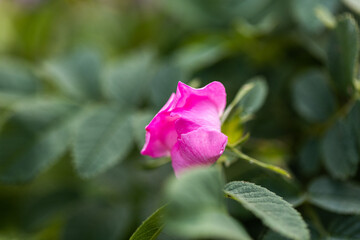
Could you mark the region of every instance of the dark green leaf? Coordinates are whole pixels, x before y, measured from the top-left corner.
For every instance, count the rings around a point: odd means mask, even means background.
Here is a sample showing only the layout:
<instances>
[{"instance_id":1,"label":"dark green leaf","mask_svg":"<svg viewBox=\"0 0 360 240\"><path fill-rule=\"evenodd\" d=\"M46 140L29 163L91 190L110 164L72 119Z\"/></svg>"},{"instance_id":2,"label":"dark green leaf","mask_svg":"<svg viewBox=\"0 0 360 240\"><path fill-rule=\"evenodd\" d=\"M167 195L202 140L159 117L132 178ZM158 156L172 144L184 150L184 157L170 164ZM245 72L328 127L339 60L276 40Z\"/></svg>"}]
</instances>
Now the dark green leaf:
<instances>
[{"instance_id":1,"label":"dark green leaf","mask_svg":"<svg viewBox=\"0 0 360 240\"><path fill-rule=\"evenodd\" d=\"M356 145L354 133L347 122L343 120L339 120L331 129L329 129L324 138L322 144L322 148L321 148L324 159L325 166L329 172L333 177L341 179L345 179L356 174L357 168L359 160L358 154L356 150Z\"/></svg>"},{"instance_id":2,"label":"dark green leaf","mask_svg":"<svg viewBox=\"0 0 360 240\"><path fill-rule=\"evenodd\" d=\"M133 140L130 119L130 115L128 115L124 112L121 113L116 109L109 107L104 107L102 108L96 108L83 119L76 134L73 147L75 167L80 175L86 178L91 177L104 171L113 166L120 161L122 161L129 151L132 145Z\"/></svg>"},{"instance_id":3,"label":"dark green leaf","mask_svg":"<svg viewBox=\"0 0 360 240\"><path fill-rule=\"evenodd\" d=\"M314 204L327 210L339 213L348 214L360 214L360 187L352 183L348 182L342 182L329 179L325 177L320 177L310 184L309 190L309 201Z\"/></svg>"},{"instance_id":4,"label":"dark green leaf","mask_svg":"<svg viewBox=\"0 0 360 240\"><path fill-rule=\"evenodd\" d=\"M360 100L359 101L358 99L352 107L347 117L347 122L350 126L351 130L353 133L356 139L358 152L360 153L360 112Z\"/></svg>"},{"instance_id":5,"label":"dark green leaf","mask_svg":"<svg viewBox=\"0 0 360 240\"><path fill-rule=\"evenodd\" d=\"M164 216L165 206L163 206L156 211L139 226L135 232L131 237L130 240L145 240L143 239L151 240L155 240L157 237L161 232L164 226Z\"/></svg>"},{"instance_id":6,"label":"dark green leaf","mask_svg":"<svg viewBox=\"0 0 360 240\"><path fill-rule=\"evenodd\" d=\"M78 209L73 215L66 223L62 239L67 240L77 240L81 239L94 240L115 240L120 238L124 239L126 231L129 221L129 216L128 211L124 208L113 208L102 206L86 206Z\"/></svg>"},{"instance_id":7,"label":"dark green leaf","mask_svg":"<svg viewBox=\"0 0 360 240\"><path fill-rule=\"evenodd\" d=\"M264 78L260 77L255 77L242 86L237 93L233 101L229 105L223 114L222 121L224 121L234 112L241 111L241 118L245 120L253 115L257 111L261 108L264 103L268 93L268 86Z\"/></svg>"},{"instance_id":8,"label":"dark green leaf","mask_svg":"<svg viewBox=\"0 0 360 240\"><path fill-rule=\"evenodd\" d=\"M319 171L321 166L320 149L320 145L318 140L314 139L310 139L310 140L306 142L304 146L301 149L299 156L299 163L300 169L303 174L307 176L311 176L315 174Z\"/></svg>"},{"instance_id":9,"label":"dark green leaf","mask_svg":"<svg viewBox=\"0 0 360 240\"><path fill-rule=\"evenodd\" d=\"M148 90L149 82L153 77L154 71L154 53L142 51L126 57L110 66L105 73L104 84L104 90L107 97L116 101L121 106L125 108L131 108L140 104L144 99Z\"/></svg>"},{"instance_id":10,"label":"dark green leaf","mask_svg":"<svg viewBox=\"0 0 360 240\"><path fill-rule=\"evenodd\" d=\"M76 201L79 200L79 193L72 189L59 189L31 199L31 200L26 208L24 216L24 226L26 230L31 231L37 230L48 225L55 220L58 215L65 215L65 213L68 213L71 208Z\"/></svg>"},{"instance_id":11,"label":"dark green leaf","mask_svg":"<svg viewBox=\"0 0 360 240\"><path fill-rule=\"evenodd\" d=\"M338 19L336 28L333 30L333 34L330 40L328 48L328 67L335 85L344 92L351 86L355 77L357 73L357 66L359 47L359 33L357 24L353 17L349 14L344 14Z\"/></svg>"},{"instance_id":12,"label":"dark green leaf","mask_svg":"<svg viewBox=\"0 0 360 240\"><path fill-rule=\"evenodd\" d=\"M309 232L301 216L291 205L275 194L264 188L254 184L253 183L236 181L237 182L230 182L225 186L224 191L227 195L229 197L239 202L244 207L250 211L262 220L264 224L271 228L273 230L283 235L292 239L301 240L309 239Z\"/></svg>"},{"instance_id":13,"label":"dark green leaf","mask_svg":"<svg viewBox=\"0 0 360 240\"><path fill-rule=\"evenodd\" d=\"M263 240L289 240L289 238L284 237L275 232L271 231L268 231L264 236L262 239Z\"/></svg>"},{"instance_id":14,"label":"dark green leaf","mask_svg":"<svg viewBox=\"0 0 360 240\"><path fill-rule=\"evenodd\" d=\"M31 179L55 162L67 149L71 134L70 125L74 117L75 107L59 100L45 99L47 100L38 100L22 104L15 109L12 115L5 124L0 134L0 180L7 182L23 182Z\"/></svg>"},{"instance_id":15,"label":"dark green leaf","mask_svg":"<svg viewBox=\"0 0 360 240\"><path fill-rule=\"evenodd\" d=\"M49 61L45 63L45 68L48 73L50 78L60 90L71 97L82 99L98 99L101 97L100 86L100 79L101 65L99 56L94 52L83 50L79 50L71 54L60 59Z\"/></svg>"},{"instance_id":16,"label":"dark green leaf","mask_svg":"<svg viewBox=\"0 0 360 240\"><path fill-rule=\"evenodd\" d=\"M332 237L328 239L335 240L353 240L360 239L360 217L358 216L340 216L331 222L327 230L328 230L329 234Z\"/></svg>"},{"instance_id":17,"label":"dark green leaf","mask_svg":"<svg viewBox=\"0 0 360 240\"><path fill-rule=\"evenodd\" d=\"M324 75L321 71L315 70L310 70L295 78L292 89L293 93L293 103L295 108L299 114L305 119L311 122L320 122L325 120L334 112L335 108L335 99L327 83Z\"/></svg>"}]
</instances>

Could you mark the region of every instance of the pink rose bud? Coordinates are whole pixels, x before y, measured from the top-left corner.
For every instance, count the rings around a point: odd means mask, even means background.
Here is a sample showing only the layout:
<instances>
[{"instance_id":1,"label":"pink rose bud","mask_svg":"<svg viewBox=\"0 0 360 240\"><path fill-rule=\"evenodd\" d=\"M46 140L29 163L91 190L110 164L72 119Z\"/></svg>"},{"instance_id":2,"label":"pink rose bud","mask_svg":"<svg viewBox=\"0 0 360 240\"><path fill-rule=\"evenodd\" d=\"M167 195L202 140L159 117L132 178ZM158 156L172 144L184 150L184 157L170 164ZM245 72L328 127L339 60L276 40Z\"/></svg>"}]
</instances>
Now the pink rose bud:
<instances>
[{"instance_id":1,"label":"pink rose bud","mask_svg":"<svg viewBox=\"0 0 360 240\"><path fill-rule=\"evenodd\" d=\"M167 102L146 127L146 141L140 154L151 156L155 158L158 157L171 156L173 168L177 177L186 169L198 166L208 166L214 163L223 154L227 141L227 136L221 133L221 126L220 117L223 112L226 105L226 94L224 86L219 82L213 82L204 87L199 89L195 89L179 81L176 94L172 94Z\"/></svg>"}]
</instances>

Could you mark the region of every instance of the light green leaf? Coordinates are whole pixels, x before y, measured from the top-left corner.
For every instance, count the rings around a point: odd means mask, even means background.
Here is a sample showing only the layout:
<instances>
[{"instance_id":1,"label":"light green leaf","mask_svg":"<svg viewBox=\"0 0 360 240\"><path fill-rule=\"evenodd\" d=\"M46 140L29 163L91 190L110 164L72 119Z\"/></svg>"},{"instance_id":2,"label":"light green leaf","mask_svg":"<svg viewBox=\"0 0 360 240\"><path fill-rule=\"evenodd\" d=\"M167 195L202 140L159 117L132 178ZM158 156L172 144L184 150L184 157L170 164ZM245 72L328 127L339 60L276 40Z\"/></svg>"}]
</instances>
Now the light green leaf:
<instances>
[{"instance_id":1,"label":"light green leaf","mask_svg":"<svg viewBox=\"0 0 360 240\"><path fill-rule=\"evenodd\" d=\"M268 87L266 82L264 78L260 77L255 77L242 86L237 93L233 101L229 105L225 111L222 117L223 122L229 117L232 112L237 110L241 112L241 118L245 120L250 117L257 111L261 108L264 103L268 93Z\"/></svg>"},{"instance_id":2,"label":"light green leaf","mask_svg":"<svg viewBox=\"0 0 360 240\"><path fill-rule=\"evenodd\" d=\"M11 59L2 59L0 62L0 93L16 94L27 95L36 93L40 87L40 82L31 71L25 63Z\"/></svg>"},{"instance_id":3,"label":"light green leaf","mask_svg":"<svg viewBox=\"0 0 360 240\"><path fill-rule=\"evenodd\" d=\"M343 3L352 10L358 14L360 14L360 2L357 0L342 0Z\"/></svg>"},{"instance_id":4,"label":"light green leaf","mask_svg":"<svg viewBox=\"0 0 360 240\"><path fill-rule=\"evenodd\" d=\"M238 104L238 105L242 110L242 117L247 116L253 114L261 108L264 103L268 93L268 86L264 78L260 77L257 77L252 79L242 87L247 88L251 88L240 100Z\"/></svg>"},{"instance_id":5,"label":"light green leaf","mask_svg":"<svg viewBox=\"0 0 360 240\"><path fill-rule=\"evenodd\" d=\"M131 148L133 140L130 119L130 115L110 107L103 107L99 108L96 108L84 118L75 136L73 148L75 166L77 171L82 177L86 178L94 176L103 172L117 163L123 160Z\"/></svg>"},{"instance_id":6,"label":"light green leaf","mask_svg":"<svg viewBox=\"0 0 360 240\"><path fill-rule=\"evenodd\" d=\"M302 0L300 1L296 0L292 0L292 9L293 15L295 19L303 29L307 30L307 31L316 33L322 30L324 26L322 22L318 18L316 14L316 9L320 8L325 9L329 12L334 12L339 5L338 0Z\"/></svg>"},{"instance_id":7,"label":"light green leaf","mask_svg":"<svg viewBox=\"0 0 360 240\"><path fill-rule=\"evenodd\" d=\"M227 196L239 202L244 207L261 219L266 226L286 237L298 240L305 240L310 238L308 229L300 214L288 203L280 197L264 188L249 182L235 181L227 184L224 189Z\"/></svg>"},{"instance_id":8,"label":"light green leaf","mask_svg":"<svg viewBox=\"0 0 360 240\"><path fill-rule=\"evenodd\" d=\"M301 189L300 185L292 178L285 178L279 175L271 174L263 175L265 174L257 174L257 176L250 181L265 188L272 192L281 197L288 202L294 207L301 205L306 199L304 194Z\"/></svg>"},{"instance_id":9,"label":"light green leaf","mask_svg":"<svg viewBox=\"0 0 360 240\"><path fill-rule=\"evenodd\" d=\"M311 183L308 191L309 193L309 201L314 204L318 206L327 210L339 213L346 214L360 214L360 186L354 184L349 182L342 182L329 179L330 178L322 177L317 179Z\"/></svg>"},{"instance_id":10,"label":"light green leaf","mask_svg":"<svg viewBox=\"0 0 360 240\"><path fill-rule=\"evenodd\" d=\"M208 66L216 62L225 56L228 50L223 39L219 38L213 38L209 37L206 41L199 42L197 43L193 43L180 49L175 54L175 61L178 66L183 70L187 72L193 72L199 70Z\"/></svg>"},{"instance_id":11,"label":"light green leaf","mask_svg":"<svg viewBox=\"0 0 360 240\"><path fill-rule=\"evenodd\" d=\"M250 239L243 227L235 220L229 216L225 209L224 197L222 192L223 182L219 169L214 168L205 168L193 169L186 172L178 179L173 179L167 184L166 192L170 202L168 206L166 217L166 231L175 235L187 238L209 238L232 239Z\"/></svg>"},{"instance_id":12,"label":"light green leaf","mask_svg":"<svg viewBox=\"0 0 360 240\"><path fill-rule=\"evenodd\" d=\"M58 160L60 156L64 154L68 146L71 132L70 127L72 121L76 115L74 113L77 108L61 100L47 99L37 100L24 103L16 107L16 108L3 127L0 133L0 180L6 182L24 182L29 180Z\"/></svg>"},{"instance_id":13,"label":"light green leaf","mask_svg":"<svg viewBox=\"0 0 360 240\"><path fill-rule=\"evenodd\" d=\"M103 88L107 97L113 100L122 107L127 108L137 107L145 98L149 85L149 80L153 78L154 70L154 53L147 51L141 51L127 56L113 64L106 70L104 77Z\"/></svg>"},{"instance_id":14,"label":"light green leaf","mask_svg":"<svg viewBox=\"0 0 360 240\"><path fill-rule=\"evenodd\" d=\"M359 47L359 32L357 24L353 17L349 14L345 14L338 18L336 27L330 39L327 53L328 57L328 67L335 85L344 92L347 92L347 90L352 84L357 73L357 66Z\"/></svg>"},{"instance_id":15,"label":"light green leaf","mask_svg":"<svg viewBox=\"0 0 360 240\"><path fill-rule=\"evenodd\" d=\"M335 17L328 9L323 6L320 5L315 8L315 12L316 16L326 27L330 28L334 28L336 25L336 21Z\"/></svg>"},{"instance_id":16,"label":"light green leaf","mask_svg":"<svg viewBox=\"0 0 360 240\"><path fill-rule=\"evenodd\" d=\"M101 64L99 55L89 50L78 50L62 58L48 61L44 63L45 70L49 76L50 80L64 93L71 97L79 99L91 99L95 100L101 98L100 85L100 78Z\"/></svg>"},{"instance_id":17,"label":"light green leaf","mask_svg":"<svg viewBox=\"0 0 360 240\"><path fill-rule=\"evenodd\" d=\"M145 240L143 239L151 240L155 240L157 237L161 232L164 226L164 216L165 206L163 206L156 211L140 225L131 237L130 240Z\"/></svg>"},{"instance_id":18,"label":"light green leaf","mask_svg":"<svg viewBox=\"0 0 360 240\"><path fill-rule=\"evenodd\" d=\"M194 239L205 238L228 239L235 240L250 240L251 238L247 235L246 231L235 219L231 218L228 214L215 211L208 210L194 213L191 217L175 222L179 225L170 225L171 231L172 233L185 238L190 238Z\"/></svg>"},{"instance_id":19,"label":"light green leaf","mask_svg":"<svg viewBox=\"0 0 360 240\"><path fill-rule=\"evenodd\" d=\"M311 122L318 122L325 121L334 112L335 108L335 99L327 83L326 78L322 72L317 70L309 70L295 78L292 88L293 99L293 103L296 111L305 119Z\"/></svg>"},{"instance_id":20,"label":"light green leaf","mask_svg":"<svg viewBox=\"0 0 360 240\"><path fill-rule=\"evenodd\" d=\"M333 177L341 179L345 179L356 174L359 158L356 149L356 145L354 133L351 129L349 124L343 120L338 120L332 128L328 130L323 140L321 149L325 166L328 171Z\"/></svg>"}]
</instances>

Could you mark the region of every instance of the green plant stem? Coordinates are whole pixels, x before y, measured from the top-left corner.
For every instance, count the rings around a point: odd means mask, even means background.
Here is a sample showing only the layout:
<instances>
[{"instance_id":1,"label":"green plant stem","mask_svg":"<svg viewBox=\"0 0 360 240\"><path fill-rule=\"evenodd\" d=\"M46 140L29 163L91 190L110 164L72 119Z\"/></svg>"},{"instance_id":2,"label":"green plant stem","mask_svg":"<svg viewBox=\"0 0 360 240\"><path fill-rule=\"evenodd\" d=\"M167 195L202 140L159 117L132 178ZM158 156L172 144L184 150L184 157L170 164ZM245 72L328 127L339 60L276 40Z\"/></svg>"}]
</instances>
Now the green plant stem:
<instances>
[{"instance_id":1,"label":"green plant stem","mask_svg":"<svg viewBox=\"0 0 360 240\"><path fill-rule=\"evenodd\" d=\"M288 172L281 168L273 165L262 162L251 157L243 153L234 147L231 146L227 146L229 150L230 150L234 153L240 158L249 162L250 164L254 164L263 168L273 171L289 178L291 178L291 176Z\"/></svg>"},{"instance_id":2,"label":"green plant stem","mask_svg":"<svg viewBox=\"0 0 360 240\"><path fill-rule=\"evenodd\" d=\"M318 216L313 209L309 204L305 204L305 211L308 216L312 221L312 222L322 237L324 237L328 236L328 232L325 229L320 220Z\"/></svg>"}]
</instances>

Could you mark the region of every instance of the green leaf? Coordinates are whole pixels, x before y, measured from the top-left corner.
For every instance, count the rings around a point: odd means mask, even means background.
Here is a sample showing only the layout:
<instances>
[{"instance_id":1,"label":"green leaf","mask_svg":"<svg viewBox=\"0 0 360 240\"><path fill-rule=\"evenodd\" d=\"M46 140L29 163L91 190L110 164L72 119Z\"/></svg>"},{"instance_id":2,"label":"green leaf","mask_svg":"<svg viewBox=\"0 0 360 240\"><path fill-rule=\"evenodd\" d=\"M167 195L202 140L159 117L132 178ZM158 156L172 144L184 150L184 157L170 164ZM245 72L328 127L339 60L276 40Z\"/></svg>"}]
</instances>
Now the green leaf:
<instances>
[{"instance_id":1,"label":"green leaf","mask_svg":"<svg viewBox=\"0 0 360 240\"><path fill-rule=\"evenodd\" d=\"M335 17L328 9L323 6L317 6L315 9L315 13L317 18L327 27L330 28L334 28L336 25L336 21Z\"/></svg>"},{"instance_id":2,"label":"green leaf","mask_svg":"<svg viewBox=\"0 0 360 240\"><path fill-rule=\"evenodd\" d=\"M357 24L353 17L349 14L345 14L338 18L336 27L330 39L330 40L327 52L328 58L328 66L330 73L335 85L344 92L347 92L347 90L352 84L354 80L357 73L357 66L359 47L359 32Z\"/></svg>"},{"instance_id":3,"label":"green leaf","mask_svg":"<svg viewBox=\"0 0 360 240\"><path fill-rule=\"evenodd\" d=\"M341 179L346 179L356 174L359 158L356 150L356 146L355 137L353 132L347 122L343 120L338 120L332 128L329 129L324 138L322 144L322 148L321 148L325 166L328 171L333 177Z\"/></svg>"},{"instance_id":4,"label":"green leaf","mask_svg":"<svg viewBox=\"0 0 360 240\"><path fill-rule=\"evenodd\" d=\"M23 222L24 228L28 231L36 231L42 228L47 227L53 222L55 222L56 216L65 214L64 215L70 211L74 205L75 202L79 200L79 192L75 191L75 189L67 188L61 188L54 191L48 192L40 196L32 197L29 202L24 212Z\"/></svg>"},{"instance_id":5,"label":"green leaf","mask_svg":"<svg viewBox=\"0 0 360 240\"><path fill-rule=\"evenodd\" d=\"M171 63L166 63L162 64L154 76L151 81L150 87L151 95L152 102L160 109L167 101L170 98L171 94L175 92L179 81L184 82L187 80L184 71L183 71L173 63L169 62Z\"/></svg>"},{"instance_id":6,"label":"green leaf","mask_svg":"<svg viewBox=\"0 0 360 240\"><path fill-rule=\"evenodd\" d=\"M154 53L147 51L141 51L128 56L113 64L106 70L103 85L106 96L114 101L122 107L127 108L137 107L144 99L148 90L149 79L153 79L154 69Z\"/></svg>"},{"instance_id":7,"label":"green leaf","mask_svg":"<svg viewBox=\"0 0 360 240\"><path fill-rule=\"evenodd\" d=\"M321 165L320 150L320 144L318 140L316 139L309 139L304 145L301 149L299 156L299 164L300 170L304 175L308 176L312 176L316 174L320 169Z\"/></svg>"},{"instance_id":8,"label":"green leaf","mask_svg":"<svg viewBox=\"0 0 360 240\"><path fill-rule=\"evenodd\" d=\"M100 81L101 64L99 55L89 50L78 50L73 53L59 59L52 60L45 62L45 70L55 85L64 93L71 97L79 99L98 99L101 97L100 86Z\"/></svg>"},{"instance_id":9,"label":"green leaf","mask_svg":"<svg viewBox=\"0 0 360 240\"><path fill-rule=\"evenodd\" d=\"M0 180L6 182L24 182L29 180L58 160L60 156L64 154L68 146L71 132L71 123L75 117L73 116L76 109L74 106L60 100L44 99L42 100L37 100L24 103L18 106L3 127L0 133Z\"/></svg>"},{"instance_id":10,"label":"green leaf","mask_svg":"<svg viewBox=\"0 0 360 240\"><path fill-rule=\"evenodd\" d=\"M268 86L264 78L260 77L255 77L242 86L237 93L233 101L229 105L225 111L222 117L223 123L228 118L233 111L240 111L242 119L246 119L250 117L257 111L261 108L264 103L268 93Z\"/></svg>"},{"instance_id":11,"label":"green leaf","mask_svg":"<svg viewBox=\"0 0 360 240\"><path fill-rule=\"evenodd\" d=\"M129 212L123 207L112 207L93 205L79 207L75 213L69 218L65 225L65 228L63 234L62 239L67 240L77 240L81 239L96 240L108 240L125 239L126 231L129 226Z\"/></svg>"},{"instance_id":12,"label":"green leaf","mask_svg":"<svg viewBox=\"0 0 360 240\"><path fill-rule=\"evenodd\" d=\"M262 239L263 240L288 240L288 238L282 236L277 233L272 231L268 231L264 236Z\"/></svg>"},{"instance_id":13,"label":"green leaf","mask_svg":"<svg viewBox=\"0 0 360 240\"><path fill-rule=\"evenodd\" d=\"M11 59L2 59L0 62L0 92L5 93L12 94L16 94L27 95L36 93L40 87L40 82L35 76L30 69L25 63Z\"/></svg>"},{"instance_id":14,"label":"green leaf","mask_svg":"<svg viewBox=\"0 0 360 240\"><path fill-rule=\"evenodd\" d=\"M350 126L351 130L353 133L356 139L358 152L360 153L360 112L360 100L357 100L352 107L349 113L348 113L346 121Z\"/></svg>"},{"instance_id":15,"label":"green leaf","mask_svg":"<svg viewBox=\"0 0 360 240\"><path fill-rule=\"evenodd\" d=\"M181 2L171 2L164 0L160 0L160 7L161 5L163 11L170 15L181 23L188 26L199 26L204 25L208 20L209 22L209 17L207 13L204 10L204 6L202 7L199 6L199 1L192 1L186 0ZM184 18L184 14L185 12L188 17Z\"/></svg>"},{"instance_id":16,"label":"green leaf","mask_svg":"<svg viewBox=\"0 0 360 240\"><path fill-rule=\"evenodd\" d=\"M240 100L238 104L238 105L242 110L242 117L244 117L253 114L261 108L264 103L268 93L268 86L264 78L260 77L256 77L247 82L243 87L244 89L249 88L249 90Z\"/></svg>"},{"instance_id":17,"label":"green leaf","mask_svg":"<svg viewBox=\"0 0 360 240\"><path fill-rule=\"evenodd\" d=\"M133 140L130 119L130 115L110 107L99 107L101 108L96 108L85 117L80 125L75 137L73 147L74 161L77 172L84 178L88 178L105 171L120 161L122 161L129 151L132 145Z\"/></svg>"},{"instance_id":18,"label":"green leaf","mask_svg":"<svg viewBox=\"0 0 360 240\"><path fill-rule=\"evenodd\" d=\"M356 0L342 0L343 3L349 8L358 14L360 14L360 2Z\"/></svg>"},{"instance_id":19,"label":"green leaf","mask_svg":"<svg viewBox=\"0 0 360 240\"><path fill-rule=\"evenodd\" d=\"M187 238L209 238L232 239L250 239L243 227L235 220L229 216L225 209L224 197L222 192L223 182L219 169L214 168L203 168L193 169L186 172L178 179L173 179L168 184L166 188L166 192L170 203L169 203L166 216L166 231L175 235Z\"/></svg>"},{"instance_id":20,"label":"green leaf","mask_svg":"<svg viewBox=\"0 0 360 240\"><path fill-rule=\"evenodd\" d=\"M293 15L295 19L299 24L302 28L310 32L316 33L322 30L324 26L322 22L318 18L315 11L319 8L322 8L329 12L334 12L339 4L337 0L304 0L300 1L294 0L291 1L292 5L292 9Z\"/></svg>"},{"instance_id":21,"label":"green leaf","mask_svg":"<svg viewBox=\"0 0 360 240\"><path fill-rule=\"evenodd\" d=\"M131 119L132 129L135 141L140 149L142 148L145 142L145 132L146 134L145 127L148 125L155 115L155 113L149 112L138 112L134 114L133 114Z\"/></svg>"},{"instance_id":22,"label":"green leaf","mask_svg":"<svg viewBox=\"0 0 360 240\"><path fill-rule=\"evenodd\" d=\"M284 236L292 239L301 240L309 239L309 232L301 216L291 205L275 194L264 188L249 182L234 181L227 184L224 189L227 196L239 202L247 209L262 220L265 225Z\"/></svg>"},{"instance_id":23,"label":"green leaf","mask_svg":"<svg viewBox=\"0 0 360 240\"><path fill-rule=\"evenodd\" d=\"M347 214L360 214L360 186L354 184L349 182L342 182L329 179L325 177L321 177L312 182L308 190L309 194L309 201L314 204L324 209L338 213Z\"/></svg>"},{"instance_id":24,"label":"green leaf","mask_svg":"<svg viewBox=\"0 0 360 240\"><path fill-rule=\"evenodd\" d=\"M358 216L340 216L331 222L327 229L331 238L328 239L335 240L351 240L360 239L360 217Z\"/></svg>"},{"instance_id":25,"label":"green leaf","mask_svg":"<svg viewBox=\"0 0 360 240\"><path fill-rule=\"evenodd\" d=\"M175 55L175 61L178 66L183 70L187 72L194 72L201 69L206 67L216 62L225 56L227 52L227 48L225 44L224 45L224 40L220 38L209 37L202 41L197 43L193 43L180 49Z\"/></svg>"},{"instance_id":26,"label":"green leaf","mask_svg":"<svg viewBox=\"0 0 360 240\"><path fill-rule=\"evenodd\" d=\"M155 240L157 237L161 232L164 226L164 216L165 206L163 206L156 211L140 225L131 237L130 240L141 240L145 239L150 240Z\"/></svg>"},{"instance_id":27,"label":"green leaf","mask_svg":"<svg viewBox=\"0 0 360 240\"><path fill-rule=\"evenodd\" d=\"M292 86L293 102L296 111L305 119L311 122L319 122L324 121L329 118L335 109L335 99L327 83L326 78L322 72L317 70L309 70L304 73L296 77Z\"/></svg>"},{"instance_id":28,"label":"green leaf","mask_svg":"<svg viewBox=\"0 0 360 240\"><path fill-rule=\"evenodd\" d=\"M251 178L251 182L252 182L265 188L272 192L281 197L288 202L294 207L301 205L306 199L303 192L301 190L300 186L294 179L290 178L285 178L279 175L271 174L263 175L265 174L257 174L256 178Z\"/></svg>"}]
</instances>

